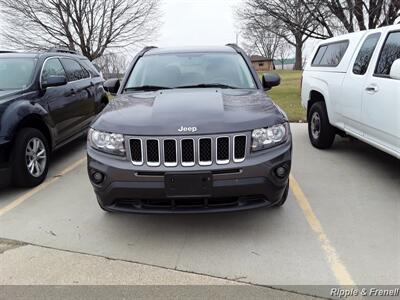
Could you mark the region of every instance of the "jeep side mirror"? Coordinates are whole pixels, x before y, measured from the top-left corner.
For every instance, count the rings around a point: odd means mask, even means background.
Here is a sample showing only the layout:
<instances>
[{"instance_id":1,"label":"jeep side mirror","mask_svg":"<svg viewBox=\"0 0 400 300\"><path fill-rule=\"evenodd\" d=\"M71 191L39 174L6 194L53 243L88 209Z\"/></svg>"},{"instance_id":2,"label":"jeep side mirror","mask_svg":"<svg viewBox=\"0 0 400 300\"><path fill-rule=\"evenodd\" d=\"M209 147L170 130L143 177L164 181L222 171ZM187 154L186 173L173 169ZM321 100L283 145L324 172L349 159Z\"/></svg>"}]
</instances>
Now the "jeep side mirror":
<instances>
[{"instance_id":1,"label":"jeep side mirror","mask_svg":"<svg viewBox=\"0 0 400 300\"><path fill-rule=\"evenodd\" d=\"M264 73L262 77L262 83L263 87L265 90L269 90L273 87L280 85L280 83L281 79L279 75L274 73Z\"/></svg>"},{"instance_id":2,"label":"jeep side mirror","mask_svg":"<svg viewBox=\"0 0 400 300\"><path fill-rule=\"evenodd\" d=\"M65 76L50 76L46 79L47 80L42 82L42 88L45 89L51 87L55 87L62 86L67 84L67 80Z\"/></svg>"},{"instance_id":3,"label":"jeep side mirror","mask_svg":"<svg viewBox=\"0 0 400 300\"><path fill-rule=\"evenodd\" d=\"M120 80L117 78L112 78L114 79L110 79L104 82L104 89L108 92L114 95L117 94L118 91L120 87Z\"/></svg>"},{"instance_id":4,"label":"jeep side mirror","mask_svg":"<svg viewBox=\"0 0 400 300\"><path fill-rule=\"evenodd\" d=\"M390 74L390 78L400 80L400 59L398 59L394 61L391 67Z\"/></svg>"}]
</instances>

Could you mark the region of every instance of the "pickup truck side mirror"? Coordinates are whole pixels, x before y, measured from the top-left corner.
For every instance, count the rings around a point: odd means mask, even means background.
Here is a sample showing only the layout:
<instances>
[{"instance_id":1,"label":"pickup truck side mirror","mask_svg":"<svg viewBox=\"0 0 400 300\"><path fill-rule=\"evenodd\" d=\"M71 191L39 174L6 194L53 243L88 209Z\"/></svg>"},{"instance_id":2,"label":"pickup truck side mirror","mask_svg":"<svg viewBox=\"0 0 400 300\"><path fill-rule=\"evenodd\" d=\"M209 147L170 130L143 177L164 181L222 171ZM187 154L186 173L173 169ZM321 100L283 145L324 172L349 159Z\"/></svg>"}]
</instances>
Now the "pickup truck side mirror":
<instances>
[{"instance_id":1,"label":"pickup truck side mirror","mask_svg":"<svg viewBox=\"0 0 400 300\"><path fill-rule=\"evenodd\" d=\"M395 79L400 80L400 59L398 59L394 61L391 67L390 74L390 78L391 78Z\"/></svg>"},{"instance_id":2,"label":"pickup truck side mirror","mask_svg":"<svg viewBox=\"0 0 400 300\"><path fill-rule=\"evenodd\" d=\"M104 89L108 92L114 95L117 94L118 91L120 87L120 80L117 78L113 78L104 82Z\"/></svg>"},{"instance_id":3,"label":"pickup truck side mirror","mask_svg":"<svg viewBox=\"0 0 400 300\"><path fill-rule=\"evenodd\" d=\"M272 87L280 85L280 83L281 79L279 75L274 73L264 73L262 77L262 84L264 89L266 90L270 90Z\"/></svg>"},{"instance_id":4,"label":"pickup truck side mirror","mask_svg":"<svg viewBox=\"0 0 400 300\"><path fill-rule=\"evenodd\" d=\"M42 82L42 88L45 89L51 87L55 87L62 86L67 84L67 80L65 76L50 76L46 79L47 80Z\"/></svg>"}]
</instances>

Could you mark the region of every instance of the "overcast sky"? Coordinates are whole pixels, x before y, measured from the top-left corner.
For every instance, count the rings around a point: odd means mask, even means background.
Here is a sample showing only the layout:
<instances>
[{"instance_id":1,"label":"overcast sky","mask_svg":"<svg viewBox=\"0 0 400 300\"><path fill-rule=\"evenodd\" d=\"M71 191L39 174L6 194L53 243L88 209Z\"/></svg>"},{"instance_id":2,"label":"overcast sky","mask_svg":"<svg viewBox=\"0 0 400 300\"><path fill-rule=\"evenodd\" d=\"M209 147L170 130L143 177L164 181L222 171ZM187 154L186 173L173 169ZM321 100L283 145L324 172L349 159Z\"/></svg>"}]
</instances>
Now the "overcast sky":
<instances>
[{"instance_id":1,"label":"overcast sky","mask_svg":"<svg viewBox=\"0 0 400 300\"><path fill-rule=\"evenodd\" d=\"M235 42L237 30L235 26L235 16L234 18L235 8L244 0L163 0L162 9L163 17L162 15L163 22L157 44L161 46L210 45L223 45L230 42Z\"/></svg>"},{"instance_id":2,"label":"overcast sky","mask_svg":"<svg viewBox=\"0 0 400 300\"><path fill-rule=\"evenodd\" d=\"M160 29L160 33L158 38L154 44L161 47L172 46L211 45L224 45L228 43L236 42L236 36L239 32L235 15L235 11L242 6L245 0L163 0L162 5L162 17L163 23ZM315 45L315 41L309 41L306 46L303 53L306 57ZM243 38L239 36L239 45Z\"/></svg>"}]
</instances>

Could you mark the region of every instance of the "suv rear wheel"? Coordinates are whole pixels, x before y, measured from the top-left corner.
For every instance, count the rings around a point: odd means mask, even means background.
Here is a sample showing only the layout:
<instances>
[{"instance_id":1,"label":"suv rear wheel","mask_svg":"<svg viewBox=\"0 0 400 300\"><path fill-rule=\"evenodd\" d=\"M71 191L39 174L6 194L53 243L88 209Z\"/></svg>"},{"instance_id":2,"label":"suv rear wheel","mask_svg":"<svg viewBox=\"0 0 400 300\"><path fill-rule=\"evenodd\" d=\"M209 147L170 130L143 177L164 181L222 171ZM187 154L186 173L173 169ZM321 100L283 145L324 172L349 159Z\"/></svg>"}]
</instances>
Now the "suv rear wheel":
<instances>
[{"instance_id":1,"label":"suv rear wheel","mask_svg":"<svg viewBox=\"0 0 400 300\"><path fill-rule=\"evenodd\" d=\"M18 132L15 142L12 157L13 181L14 185L21 187L31 187L36 186L43 182L47 176L49 160L49 148L47 139L40 131L34 128L24 128Z\"/></svg>"},{"instance_id":2,"label":"suv rear wheel","mask_svg":"<svg viewBox=\"0 0 400 300\"><path fill-rule=\"evenodd\" d=\"M329 122L326 106L324 102L316 102L311 106L308 117L308 127L309 137L311 142L314 147L321 149L326 149L331 147L334 141L336 133L335 134L335 129Z\"/></svg>"}]
</instances>

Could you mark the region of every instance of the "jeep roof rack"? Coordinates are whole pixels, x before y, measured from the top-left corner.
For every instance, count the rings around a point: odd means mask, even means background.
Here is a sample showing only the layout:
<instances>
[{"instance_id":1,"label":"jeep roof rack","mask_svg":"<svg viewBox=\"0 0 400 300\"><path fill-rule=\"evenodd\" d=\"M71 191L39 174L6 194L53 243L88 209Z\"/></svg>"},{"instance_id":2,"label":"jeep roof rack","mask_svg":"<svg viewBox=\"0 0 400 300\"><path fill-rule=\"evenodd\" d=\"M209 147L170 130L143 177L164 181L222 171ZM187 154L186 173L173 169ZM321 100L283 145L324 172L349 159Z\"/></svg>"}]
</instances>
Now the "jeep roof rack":
<instances>
[{"instance_id":1,"label":"jeep roof rack","mask_svg":"<svg viewBox=\"0 0 400 300\"><path fill-rule=\"evenodd\" d=\"M51 48L47 51L49 52L62 53L77 54L77 52L73 50L71 50L65 47L53 47L55 48Z\"/></svg>"}]
</instances>

